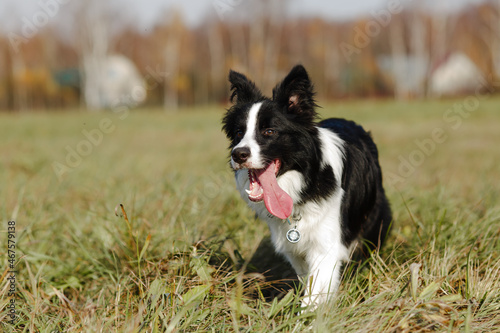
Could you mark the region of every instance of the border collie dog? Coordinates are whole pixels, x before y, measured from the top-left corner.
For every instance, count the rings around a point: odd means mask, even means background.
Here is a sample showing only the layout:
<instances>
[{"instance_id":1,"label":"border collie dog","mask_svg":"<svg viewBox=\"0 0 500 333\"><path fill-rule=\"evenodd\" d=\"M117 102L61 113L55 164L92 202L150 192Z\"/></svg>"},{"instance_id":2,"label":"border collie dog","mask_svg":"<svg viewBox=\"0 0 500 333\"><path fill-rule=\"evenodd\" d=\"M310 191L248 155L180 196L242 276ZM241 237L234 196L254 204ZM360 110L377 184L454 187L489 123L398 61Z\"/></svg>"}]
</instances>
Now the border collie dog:
<instances>
[{"instance_id":1,"label":"border collie dog","mask_svg":"<svg viewBox=\"0 0 500 333\"><path fill-rule=\"evenodd\" d=\"M272 242L277 252L285 256L301 279L306 282L303 306L316 305L325 302L337 289L340 282L342 262L348 261L359 240L363 240L372 249L381 246L392 219L390 207L383 188L377 149L370 135L360 126L351 121L334 118L318 122L312 84L304 67L298 64L273 90L273 99L265 97L248 77L234 71L229 74L232 107L228 110L223 120L223 130L230 141L230 163L235 173L237 187L245 201L270 228Z\"/></svg>"}]
</instances>

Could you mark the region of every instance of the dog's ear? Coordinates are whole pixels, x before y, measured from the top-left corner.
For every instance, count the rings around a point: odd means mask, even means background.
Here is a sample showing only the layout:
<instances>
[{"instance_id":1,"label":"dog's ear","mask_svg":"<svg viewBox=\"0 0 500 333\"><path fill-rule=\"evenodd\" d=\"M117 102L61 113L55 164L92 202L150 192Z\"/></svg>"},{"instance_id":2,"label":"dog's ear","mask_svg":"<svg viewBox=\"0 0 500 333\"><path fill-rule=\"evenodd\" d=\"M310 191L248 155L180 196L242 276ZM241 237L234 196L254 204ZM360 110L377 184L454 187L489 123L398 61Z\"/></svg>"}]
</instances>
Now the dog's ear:
<instances>
[{"instance_id":1,"label":"dog's ear","mask_svg":"<svg viewBox=\"0 0 500 333\"><path fill-rule=\"evenodd\" d=\"M292 114L312 120L316 117L313 86L305 69L302 65L296 65L284 79L284 80L273 89L273 100L286 109L287 113Z\"/></svg>"},{"instance_id":2,"label":"dog's ear","mask_svg":"<svg viewBox=\"0 0 500 333\"><path fill-rule=\"evenodd\" d=\"M229 74L229 80L231 84L231 92L230 101L234 103L243 103L257 101L263 99L263 95L253 82L249 80L246 76L240 73L231 70Z\"/></svg>"}]
</instances>

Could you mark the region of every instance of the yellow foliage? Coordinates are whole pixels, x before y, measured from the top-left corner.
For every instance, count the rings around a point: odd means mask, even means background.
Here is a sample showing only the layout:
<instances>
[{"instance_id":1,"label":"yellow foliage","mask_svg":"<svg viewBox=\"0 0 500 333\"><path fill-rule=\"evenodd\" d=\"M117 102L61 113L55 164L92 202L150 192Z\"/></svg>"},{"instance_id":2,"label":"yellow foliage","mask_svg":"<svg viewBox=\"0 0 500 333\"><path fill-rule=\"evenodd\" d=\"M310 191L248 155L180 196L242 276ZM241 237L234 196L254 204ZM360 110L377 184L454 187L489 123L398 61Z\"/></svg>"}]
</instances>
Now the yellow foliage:
<instances>
[{"instance_id":1,"label":"yellow foliage","mask_svg":"<svg viewBox=\"0 0 500 333\"><path fill-rule=\"evenodd\" d=\"M189 90L191 86L190 78L185 74L179 74L181 75L177 76L174 82L174 84L176 88L179 92L183 92Z\"/></svg>"},{"instance_id":2,"label":"yellow foliage","mask_svg":"<svg viewBox=\"0 0 500 333\"><path fill-rule=\"evenodd\" d=\"M21 72L16 74L14 78L16 85L20 85L24 87L27 91L33 91L50 96L54 96L58 93L59 89L58 84L54 81L50 72L47 68L40 68L26 69Z\"/></svg>"}]
</instances>

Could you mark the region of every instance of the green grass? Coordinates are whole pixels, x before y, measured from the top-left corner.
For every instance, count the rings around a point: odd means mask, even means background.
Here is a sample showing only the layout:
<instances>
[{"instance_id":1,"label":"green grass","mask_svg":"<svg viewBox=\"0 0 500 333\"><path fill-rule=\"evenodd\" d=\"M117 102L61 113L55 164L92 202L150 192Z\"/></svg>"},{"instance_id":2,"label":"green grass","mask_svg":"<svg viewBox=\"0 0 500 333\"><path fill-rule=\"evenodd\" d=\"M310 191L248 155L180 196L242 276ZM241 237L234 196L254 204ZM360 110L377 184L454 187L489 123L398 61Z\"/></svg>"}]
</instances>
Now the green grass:
<instances>
[{"instance_id":1,"label":"green grass","mask_svg":"<svg viewBox=\"0 0 500 333\"><path fill-rule=\"evenodd\" d=\"M465 100L452 100L404 103L384 101L343 102L327 105L319 111L323 117L338 116L353 119L371 131L378 145L388 193L394 213L393 229L385 247L362 265L347 265L339 294L330 303L313 312L300 313L300 295L292 291L282 298L268 301L259 296L259 290L266 287L259 274L246 272L245 268L260 242L268 233L265 223L257 220L238 196L227 161L227 142L220 129L223 106L185 110L179 113L163 113L157 110L136 110L122 119L119 114L57 113L0 114L0 173L1 263L7 263L7 222L16 220L16 309L18 317L14 326L8 323L8 266L2 270L0 323L4 332L300 332L309 329L314 332L492 332L500 330L500 179L498 165L500 161L500 98L487 98L471 111L460 116L461 124L443 118L449 108ZM53 170L54 161L66 165L67 149L87 148L82 130L96 130L103 118L109 118L111 128L81 161L58 175ZM446 138L427 153L416 144L431 138L434 128L441 128ZM417 163L410 172L401 172L402 162L412 156Z\"/></svg>"}]
</instances>

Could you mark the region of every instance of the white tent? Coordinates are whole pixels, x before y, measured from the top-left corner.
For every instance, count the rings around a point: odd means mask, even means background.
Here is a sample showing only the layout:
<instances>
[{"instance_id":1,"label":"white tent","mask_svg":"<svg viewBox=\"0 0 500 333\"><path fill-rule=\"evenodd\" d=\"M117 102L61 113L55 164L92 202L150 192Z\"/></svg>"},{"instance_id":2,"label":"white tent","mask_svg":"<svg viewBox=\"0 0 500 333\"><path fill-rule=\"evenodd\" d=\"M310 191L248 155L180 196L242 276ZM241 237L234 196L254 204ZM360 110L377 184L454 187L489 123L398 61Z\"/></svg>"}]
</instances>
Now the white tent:
<instances>
[{"instance_id":1,"label":"white tent","mask_svg":"<svg viewBox=\"0 0 500 333\"><path fill-rule=\"evenodd\" d=\"M472 60L463 53L453 53L445 61L432 72L429 84L429 91L431 95L436 96L456 95L465 93L474 92L478 86L484 85L484 78L482 72Z\"/></svg>"},{"instance_id":2,"label":"white tent","mask_svg":"<svg viewBox=\"0 0 500 333\"><path fill-rule=\"evenodd\" d=\"M145 83L134 64L127 57L120 55L108 56L101 60L97 58L91 58L84 63L84 78L85 82L84 87L85 100L88 108L92 109L115 108L121 106L133 107L142 103L146 98L146 88Z\"/></svg>"}]
</instances>

